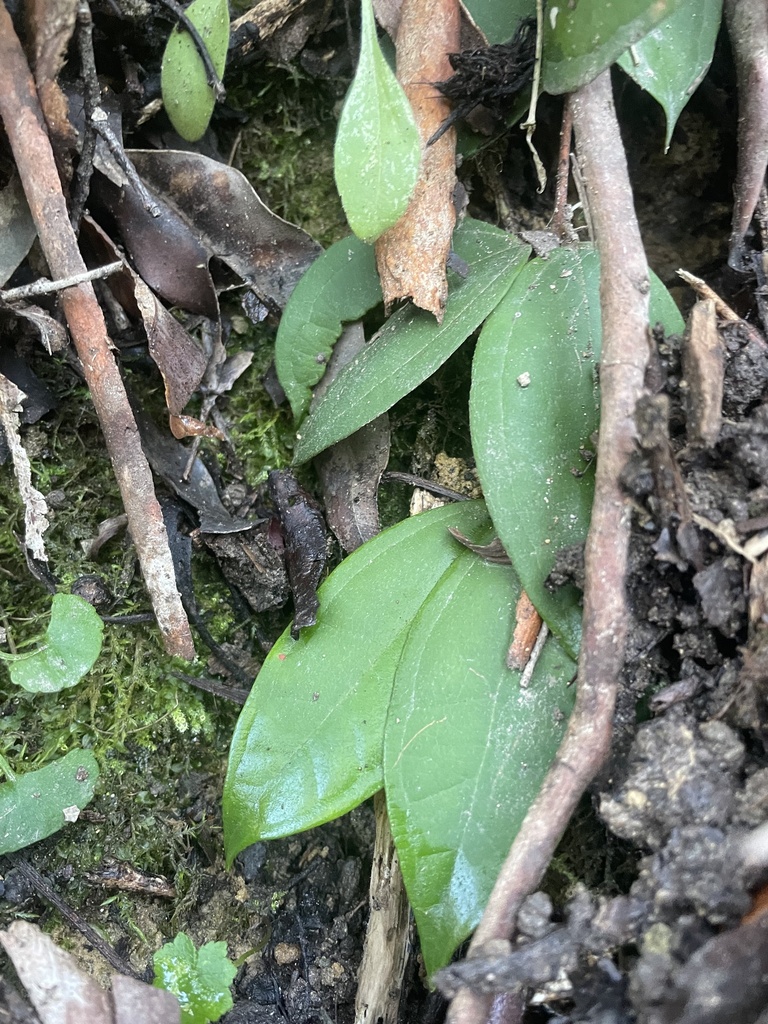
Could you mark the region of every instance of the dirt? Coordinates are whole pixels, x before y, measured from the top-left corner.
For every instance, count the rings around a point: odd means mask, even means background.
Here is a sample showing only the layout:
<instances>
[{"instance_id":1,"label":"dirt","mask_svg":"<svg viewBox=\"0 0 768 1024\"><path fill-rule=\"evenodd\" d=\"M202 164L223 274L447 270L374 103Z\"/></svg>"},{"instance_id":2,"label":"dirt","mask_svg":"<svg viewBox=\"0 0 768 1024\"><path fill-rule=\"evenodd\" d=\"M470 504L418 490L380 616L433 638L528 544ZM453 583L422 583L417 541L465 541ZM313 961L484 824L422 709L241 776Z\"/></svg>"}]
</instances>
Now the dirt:
<instances>
[{"instance_id":1,"label":"dirt","mask_svg":"<svg viewBox=\"0 0 768 1024\"><path fill-rule=\"evenodd\" d=\"M746 917L765 878L742 858L745 834L768 818L764 619L749 612L763 597L752 581L742 545L766 526L768 513L768 346L755 334L732 325L722 330L725 372L722 424L715 444L692 443L688 436L689 392L682 369L682 338L657 336L651 399L637 414L642 444L624 482L634 502L630 589L634 617L616 720L613 758L590 793L581 819L564 839L544 892L532 895L524 906L517 945L500 947L463 970L453 967L440 982L446 995L461 981L492 992L525 989L532 1003L525 1020L614 1024L749 1024L768 1021L768 914ZM120 768L79 833L93 855L82 864L55 836L27 853L56 888L71 895L81 915L98 923L118 951L149 977L151 952L176 931L186 931L196 943L225 937L232 957L247 956L234 982L235 1005L223 1022L351 1023L366 919L374 818L368 804L317 830L245 849L229 873L222 863L220 804L224 749L233 719L233 709L185 688L174 708L188 724L171 728L171 705L153 705L146 718L165 716L164 728L133 722L142 742L124 738L114 746L120 765L135 761L135 775ZM721 276L726 254L734 137L733 86L719 66L681 118L668 159L661 155L662 117L632 86L621 84L621 108L649 262L686 308L692 303L673 273L679 265L710 277L726 298L753 316L749 285ZM525 145L517 139L502 156L502 181L482 175L484 157L464 169L475 212L491 218L500 189L526 209L519 221L535 227L547 218L551 196L537 197ZM82 875L125 853L145 870L177 883L173 900L144 894L112 895L96 878L86 885ZM31 916L73 946L72 932L27 888L16 869L7 864L0 883L0 920ZM251 623L218 596L206 610L237 621L213 632L220 641L260 655L284 625L278 616ZM401 1022L440 1022L446 1000L425 986L415 938L401 1004ZM597 880L584 847L611 847L623 867ZM327 170L332 136L313 94L307 117L325 143L317 164ZM424 451L398 468L424 475L434 472L441 432L436 429L430 465ZM578 579L583 569L579 550L562 557L552 583ZM111 583L140 606L131 572L115 560ZM0 986L0 1016L22 1020L14 995ZM36 426L43 450L59 452L57 426ZM276 465L275 453L248 451L240 455L247 467ZM82 942L77 952L102 979L108 972ZM294 167L267 182L287 198ZM305 50L319 59L333 47L320 35ZM544 147L554 152L557 123L543 125ZM155 820L164 838L161 853L147 840ZM93 694L78 705L81 722L101 699ZM59 482L76 508L80 499L63 471ZM86 530L65 517L73 547ZM197 579L203 599L216 586L204 572ZM227 538L218 554L220 562L236 557ZM274 429L274 449L279 449L288 418ZM288 105L284 101L268 124L274 132ZM19 708L8 699L2 713L12 723ZM338 44L343 14L327 30ZM331 106L338 86L321 82ZM77 422L87 448L93 428ZM276 204L279 211L301 222L300 212ZM524 166L529 170L505 181L504 174ZM204 743L215 748L207 761L199 751Z\"/></svg>"}]
</instances>

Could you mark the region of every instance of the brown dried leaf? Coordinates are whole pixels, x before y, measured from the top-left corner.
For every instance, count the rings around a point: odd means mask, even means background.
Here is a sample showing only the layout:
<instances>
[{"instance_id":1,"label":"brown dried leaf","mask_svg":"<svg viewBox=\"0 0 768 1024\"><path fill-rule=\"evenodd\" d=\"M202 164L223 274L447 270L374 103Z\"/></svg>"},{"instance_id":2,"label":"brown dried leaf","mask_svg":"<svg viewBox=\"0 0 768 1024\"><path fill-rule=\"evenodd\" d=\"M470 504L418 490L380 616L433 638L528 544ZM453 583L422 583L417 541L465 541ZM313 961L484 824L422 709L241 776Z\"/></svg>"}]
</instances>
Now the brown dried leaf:
<instances>
[{"instance_id":1,"label":"brown dried leaf","mask_svg":"<svg viewBox=\"0 0 768 1024\"><path fill-rule=\"evenodd\" d=\"M250 284L261 299L273 309L282 309L299 278L322 250L305 232L274 214L267 208L243 174L236 169L196 153L175 151L140 151L127 152L150 189L178 214L206 250L208 258L216 256Z\"/></svg>"},{"instance_id":2,"label":"brown dried leaf","mask_svg":"<svg viewBox=\"0 0 768 1024\"><path fill-rule=\"evenodd\" d=\"M722 407L725 365L725 347L718 331L715 304L713 300L700 300L692 307L683 341L682 359L684 376L688 384L686 395L688 441L702 443L708 447L714 446L719 435L722 421Z\"/></svg>"},{"instance_id":3,"label":"brown dried leaf","mask_svg":"<svg viewBox=\"0 0 768 1024\"><path fill-rule=\"evenodd\" d=\"M418 183L406 213L396 225L380 237L376 244L376 256L386 308L397 300L410 297L416 305L431 312L442 323L447 295L446 268L456 216L453 195L456 182L455 167L455 130L449 129L436 143L425 149ZM459 50L459 11L457 0L404 0L397 40L397 75L410 101L423 144L430 139L450 113L450 105L431 83L449 78L451 70L447 54Z\"/></svg>"}]
</instances>

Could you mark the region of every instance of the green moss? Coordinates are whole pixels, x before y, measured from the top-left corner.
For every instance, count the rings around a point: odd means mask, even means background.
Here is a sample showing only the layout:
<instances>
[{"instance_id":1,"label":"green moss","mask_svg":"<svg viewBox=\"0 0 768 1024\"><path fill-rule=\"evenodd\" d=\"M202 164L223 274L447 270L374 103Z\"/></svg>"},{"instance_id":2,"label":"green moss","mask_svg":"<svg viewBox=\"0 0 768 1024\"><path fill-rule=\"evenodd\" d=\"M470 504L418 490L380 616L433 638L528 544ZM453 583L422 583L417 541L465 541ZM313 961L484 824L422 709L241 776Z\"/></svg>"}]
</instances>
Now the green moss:
<instances>
[{"instance_id":1,"label":"green moss","mask_svg":"<svg viewBox=\"0 0 768 1024\"><path fill-rule=\"evenodd\" d=\"M349 233L333 177L333 148L336 126L336 110L348 83L334 79L311 79L298 68L286 68L268 62L257 71L250 67L237 81L228 82L228 100L249 118L242 133L236 162L267 205L280 216L301 227L326 246Z\"/></svg>"}]
</instances>

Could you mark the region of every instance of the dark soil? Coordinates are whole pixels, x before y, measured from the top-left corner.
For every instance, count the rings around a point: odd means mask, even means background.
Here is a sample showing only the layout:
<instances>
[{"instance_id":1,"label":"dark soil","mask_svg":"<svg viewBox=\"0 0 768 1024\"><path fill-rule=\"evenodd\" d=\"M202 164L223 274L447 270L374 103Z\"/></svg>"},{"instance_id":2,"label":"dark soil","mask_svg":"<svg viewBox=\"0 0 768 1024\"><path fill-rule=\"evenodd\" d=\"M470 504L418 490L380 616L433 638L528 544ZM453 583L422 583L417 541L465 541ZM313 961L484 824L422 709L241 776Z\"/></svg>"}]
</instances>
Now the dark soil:
<instances>
[{"instance_id":1,"label":"dark soil","mask_svg":"<svg viewBox=\"0 0 768 1024\"><path fill-rule=\"evenodd\" d=\"M617 1024L766 1024L768 1016L768 914L747 915L765 877L743 857L744 835L768 817L764 617L749 617L750 602L763 600L742 550L746 541L768 527L768 345L735 325L722 331L725 353L724 417L717 442L708 447L687 437L689 390L681 368L682 339L657 337L653 378L637 420L642 444L624 482L635 503L630 588L634 620L615 725L614 755L585 804L583 819L566 836L548 879L549 892L530 897L521 916L518 945L444 974L441 988L450 993L460 981L494 992L525 988L531 1003L526 1019ZM234 957L252 951L235 981L235 1004L224 1023L349 1024L354 1018L354 998L366 921L374 817L368 805L313 832L248 848L226 872L220 844L221 749L214 768L187 762L171 780L152 767L152 757L182 760L177 747L157 742L147 757L147 775L161 777L153 812L185 832L174 863L168 855L153 871L176 877L179 896L172 902L144 894L107 902L97 876L86 886L52 839L27 852L56 888L78 894L77 909L86 918L100 922L119 952L136 960L136 932L146 938L139 960L148 965L147 949L183 929L196 943L226 937ZM623 78L618 91L650 264L686 306L691 302L673 275L678 266L709 277L725 298L754 319L753 282L730 282L718 276L726 257L735 122L733 88L723 56L677 127L669 157L661 156L661 114ZM501 187L519 210L522 226L539 227L550 213L549 199L535 194L524 145L516 139L502 155L502 182L485 180L482 159L465 166L474 212L490 218ZM400 1012L403 1023L441 1020L446 1002L424 986L415 936ZM51 927L59 921L7 863L0 884L1 922L23 914ZM96 798L93 821L79 823L81 842L110 852L117 838L98 831L116 799L127 833L144 787ZM277 636L285 621L276 616L219 638L255 656ZM295 59L305 75L332 47L320 32ZM219 726L217 741L225 745L233 714L212 700L205 705ZM427 458L421 448L398 468L425 474L440 451L437 443ZM0 989L0 1019L23 1020L4 982ZM558 578L579 580L580 552L566 552ZM542 130L553 151L558 127L555 114ZM465 410L439 409L436 416L465 423ZM327 31L342 39L344 19L338 11ZM612 864L592 851L616 850ZM101 46L116 26L105 20ZM600 860L603 878L595 878L594 859Z\"/></svg>"}]
</instances>

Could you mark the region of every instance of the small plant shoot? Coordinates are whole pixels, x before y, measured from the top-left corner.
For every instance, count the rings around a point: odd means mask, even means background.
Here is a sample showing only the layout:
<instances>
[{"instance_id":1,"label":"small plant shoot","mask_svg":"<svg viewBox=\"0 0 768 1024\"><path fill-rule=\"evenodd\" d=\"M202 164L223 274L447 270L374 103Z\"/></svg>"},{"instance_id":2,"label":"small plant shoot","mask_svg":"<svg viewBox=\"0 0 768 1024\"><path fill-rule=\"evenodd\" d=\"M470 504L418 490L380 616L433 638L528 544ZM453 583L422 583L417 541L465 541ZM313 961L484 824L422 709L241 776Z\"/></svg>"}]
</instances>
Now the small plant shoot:
<instances>
[{"instance_id":1,"label":"small plant shoot","mask_svg":"<svg viewBox=\"0 0 768 1024\"><path fill-rule=\"evenodd\" d=\"M351 230L362 240L372 242L396 223L405 212L417 180L421 159L420 136L406 95L383 56L377 39L374 15L371 0L361 0L361 34L359 63L339 120L334 153L335 180Z\"/></svg>"},{"instance_id":2,"label":"small plant shoot","mask_svg":"<svg viewBox=\"0 0 768 1024\"><path fill-rule=\"evenodd\" d=\"M58 594L53 597L50 622L37 650L13 655L0 652L0 660L7 662L12 682L30 692L51 693L76 685L93 666L101 651L103 623L95 609L86 601L76 595Z\"/></svg>"},{"instance_id":3,"label":"small plant shoot","mask_svg":"<svg viewBox=\"0 0 768 1024\"><path fill-rule=\"evenodd\" d=\"M154 954L155 986L167 990L176 996L180 1003L182 1024L208 1024L216 1021L233 1006L230 986L237 972L236 966L228 959L226 942L209 942L197 949L186 934L180 932L172 942L166 944Z\"/></svg>"}]
</instances>

